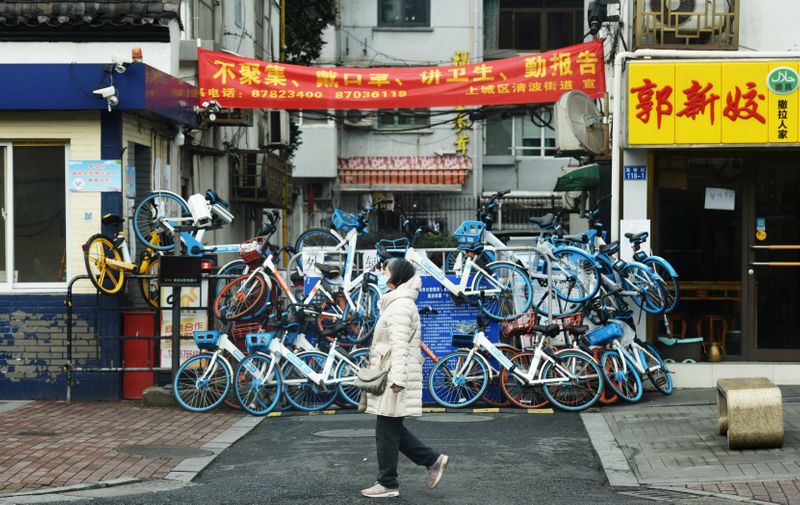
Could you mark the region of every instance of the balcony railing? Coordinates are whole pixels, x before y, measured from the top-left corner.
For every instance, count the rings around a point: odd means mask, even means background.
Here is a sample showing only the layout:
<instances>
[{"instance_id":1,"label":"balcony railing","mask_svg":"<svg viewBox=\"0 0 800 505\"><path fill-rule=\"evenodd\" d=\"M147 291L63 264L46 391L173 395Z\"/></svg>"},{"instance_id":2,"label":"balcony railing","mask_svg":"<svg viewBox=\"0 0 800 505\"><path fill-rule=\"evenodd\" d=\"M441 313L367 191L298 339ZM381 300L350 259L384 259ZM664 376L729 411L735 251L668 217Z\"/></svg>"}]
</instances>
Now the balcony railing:
<instances>
[{"instance_id":1,"label":"balcony railing","mask_svg":"<svg viewBox=\"0 0 800 505\"><path fill-rule=\"evenodd\" d=\"M245 203L263 207L283 207L290 196L292 181L290 164L272 153L257 151L240 151L229 158L230 165L232 200L236 202Z\"/></svg>"},{"instance_id":2,"label":"balcony railing","mask_svg":"<svg viewBox=\"0 0 800 505\"><path fill-rule=\"evenodd\" d=\"M739 0L695 0L681 1L678 7L672 8L674 2L663 0L636 0L635 27L635 36L636 48L677 49L737 50L739 33Z\"/></svg>"}]
</instances>

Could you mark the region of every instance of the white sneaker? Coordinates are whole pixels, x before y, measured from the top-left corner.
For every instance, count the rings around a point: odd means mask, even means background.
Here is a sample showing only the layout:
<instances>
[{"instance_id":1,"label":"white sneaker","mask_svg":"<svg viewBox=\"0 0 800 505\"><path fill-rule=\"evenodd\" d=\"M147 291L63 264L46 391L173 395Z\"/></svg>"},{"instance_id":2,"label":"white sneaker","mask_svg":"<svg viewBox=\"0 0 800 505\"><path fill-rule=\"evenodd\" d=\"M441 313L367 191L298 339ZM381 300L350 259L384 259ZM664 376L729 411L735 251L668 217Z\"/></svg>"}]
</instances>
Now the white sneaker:
<instances>
[{"instance_id":1,"label":"white sneaker","mask_svg":"<svg viewBox=\"0 0 800 505\"><path fill-rule=\"evenodd\" d=\"M365 489L361 490L361 495L366 497L375 498L398 497L400 493L398 488L390 489L385 487L378 482L376 482L372 487Z\"/></svg>"},{"instance_id":2,"label":"white sneaker","mask_svg":"<svg viewBox=\"0 0 800 505\"><path fill-rule=\"evenodd\" d=\"M430 490L437 486L442 477L447 465L449 458L447 455L441 454L434 463L434 464L428 467L428 486Z\"/></svg>"}]
</instances>

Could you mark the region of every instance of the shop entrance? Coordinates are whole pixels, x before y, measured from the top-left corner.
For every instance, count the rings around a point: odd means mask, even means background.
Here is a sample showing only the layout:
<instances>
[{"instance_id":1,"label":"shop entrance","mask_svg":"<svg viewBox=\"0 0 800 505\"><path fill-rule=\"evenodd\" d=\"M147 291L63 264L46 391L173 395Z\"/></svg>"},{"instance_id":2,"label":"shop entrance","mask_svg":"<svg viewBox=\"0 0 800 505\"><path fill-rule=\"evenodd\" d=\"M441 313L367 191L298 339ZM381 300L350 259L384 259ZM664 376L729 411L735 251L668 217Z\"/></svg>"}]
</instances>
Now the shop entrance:
<instances>
[{"instance_id":1,"label":"shop entrance","mask_svg":"<svg viewBox=\"0 0 800 505\"><path fill-rule=\"evenodd\" d=\"M681 301L671 318L674 336L702 337L706 346L713 342L720 344L726 360L750 360L786 361L800 359L800 336L796 330L798 309L800 302L800 165L795 156L787 153L705 151L694 153L655 153L654 221L654 250L674 264L679 274Z\"/></svg>"},{"instance_id":2,"label":"shop entrance","mask_svg":"<svg viewBox=\"0 0 800 505\"><path fill-rule=\"evenodd\" d=\"M752 217L745 223L747 242L749 247L747 276L748 296L752 301L751 310L752 317L748 325L748 333L753 335L753 359L783 360L800 358L800 334L797 330L800 295L800 164L796 157L776 156L752 158L751 182L753 207Z\"/></svg>"}]
</instances>

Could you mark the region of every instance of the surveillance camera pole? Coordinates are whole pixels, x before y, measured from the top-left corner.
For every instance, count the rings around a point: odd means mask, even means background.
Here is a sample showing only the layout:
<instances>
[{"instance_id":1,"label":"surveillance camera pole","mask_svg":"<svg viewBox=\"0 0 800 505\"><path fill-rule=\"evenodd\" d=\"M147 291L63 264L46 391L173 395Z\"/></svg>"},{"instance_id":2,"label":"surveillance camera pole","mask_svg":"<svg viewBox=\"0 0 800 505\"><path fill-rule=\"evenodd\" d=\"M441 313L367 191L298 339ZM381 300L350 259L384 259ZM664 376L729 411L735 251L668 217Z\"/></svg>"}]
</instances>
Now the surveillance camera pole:
<instances>
[{"instance_id":1,"label":"surveillance camera pole","mask_svg":"<svg viewBox=\"0 0 800 505\"><path fill-rule=\"evenodd\" d=\"M171 368L172 384L175 384L178 369L180 366L180 350L181 328L181 288L179 284L172 287L172 324L171 341L172 353ZM174 248L172 253L176 256L180 256L180 232L176 229L172 231Z\"/></svg>"}]
</instances>

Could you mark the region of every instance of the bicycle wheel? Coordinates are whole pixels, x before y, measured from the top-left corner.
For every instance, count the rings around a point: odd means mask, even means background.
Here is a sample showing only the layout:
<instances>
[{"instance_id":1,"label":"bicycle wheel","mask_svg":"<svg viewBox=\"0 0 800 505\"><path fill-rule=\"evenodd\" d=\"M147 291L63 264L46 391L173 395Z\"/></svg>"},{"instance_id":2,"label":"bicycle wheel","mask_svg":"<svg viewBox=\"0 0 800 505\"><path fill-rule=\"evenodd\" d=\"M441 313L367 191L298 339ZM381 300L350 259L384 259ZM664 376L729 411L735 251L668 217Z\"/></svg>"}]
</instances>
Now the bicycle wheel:
<instances>
[{"instance_id":1,"label":"bicycle wheel","mask_svg":"<svg viewBox=\"0 0 800 505\"><path fill-rule=\"evenodd\" d=\"M641 379L634 366L615 349L605 349L601 355L601 367L602 373L607 385L611 387L619 397L626 401L633 402L637 401L641 398L643 390Z\"/></svg>"},{"instance_id":2,"label":"bicycle wheel","mask_svg":"<svg viewBox=\"0 0 800 505\"><path fill-rule=\"evenodd\" d=\"M678 276L671 273L674 271L664 259L659 257L647 257L641 262L661 277L664 283L666 300L665 304L664 313L668 313L673 311L677 305L679 297L679 289Z\"/></svg>"},{"instance_id":3,"label":"bicycle wheel","mask_svg":"<svg viewBox=\"0 0 800 505\"><path fill-rule=\"evenodd\" d=\"M478 304L487 316L497 320L507 320L516 319L529 310L533 300L533 288L527 272L516 264L498 261L491 264L476 274L472 284L472 291L493 290L501 290L497 293L478 296Z\"/></svg>"},{"instance_id":4,"label":"bicycle wheel","mask_svg":"<svg viewBox=\"0 0 800 505\"><path fill-rule=\"evenodd\" d=\"M369 359L369 350L364 349L355 351L350 354L353 359L353 365L346 361L341 361L336 369L335 376L338 379L347 378L356 376L359 367L366 367ZM357 407L361 397L362 391L351 383L339 382L338 387L339 397L347 404Z\"/></svg>"},{"instance_id":5,"label":"bicycle wheel","mask_svg":"<svg viewBox=\"0 0 800 505\"><path fill-rule=\"evenodd\" d=\"M137 204L134 213L134 231L138 239L146 246L161 251L174 249L173 237L163 222L173 219L172 226L190 224L186 219L191 217L188 206L182 198L173 193L156 191L149 195ZM157 238L152 235L155 231Z\"/></svg>"},{"instance_id":6,"label":"bicycle wheel","mask_svg":"<svg viewBox=\"0 0 800 505\"><path fill-rule=\"evenodd\" d=\"M374 327L379 317L379 310L378 306L381 296L380 291L376 285L368 283L363 291L361 286L356 287L351 294L351 298L358 308L346 305L343 312L345 318L352 317L354 311L356 312L353 323L349 325L346 340L352 344L360 344L365 342L371 338Z\"/></svg>"},{"instance_id":7,"label":"bicycle wheel","mask_svg":"<svg viewBox=\"0 0 800 505\"><path fill-rule=\"evenodd\" d=\"M604 387L601 395L598 400L601 404L606 405L610 405L616 403L619 399L619 397L614 391L611 387ZM600 357L605 348L599 348L599 347L592 350L593 357L596 363L600 366ZM605 378L603 378L604 384L605 382Z\"/></svg>"},{"instance_id":8,"label":"bicycle wheel","mask_svg":"<svg viewBox=\"0 0 800 505\"><path fill-rule=\"evenodd\" d=\"M556 260L551 262L553 289L558 297L573 303L579 303L589 300L596 294L600 284L600 278L599 271L592 257L583 251L572 249L563 249L555 248L552 253Z\"/></svg>"},{"instance_id":9,"label":"bicycle wheel","mask_svg":"<svg viewBox=\"0 0 800 505\"><path fill-rule=\"evenodd\" d=\"M125 284L125 272L117 266L111 265L107 261L122 262L122 254L109 237L101 234L91 236L84 246L84 257L86 269L91 282L100 291L107 294L118 294Z\"/></svg>"},{"instance_id":10,"label":"bicycle wheel","mask_svg":"<svg viewBox=\"0 0 800 505\"><path fill-rule=\"evenodd\" d=\"M222 356L211 354L200 354L190 358L181 365L177 371L173 383L173 393L178 402L184 409L194 412L203 412L208 411L220 405L228 394L231 382L231 374L230 367Z\"/></svg>"},{"instance_id":11,"label":"bicycle wheel","mask_svg":"<svg viewBox=\"0 0 800 505\"><path fill-rule=\"evenodd\" d=\"M227 263L218 270L217 275L222 276L234 276L238 277L243 275L247 269L247 265L243 260L239 259ZM235 279L232 277L224 278L226 277L221 277L217 280L214 292L216 294L220 293L225 286Z\"/></svg>"},{"instance_id":12,"label":"bicycle wheel","mask_svg":"<svg viewBox=\"0 0 800 505\"><path fill-rule=\"evenodd\" d=\"M154 275L155 277L140 279L140 287L143 298L150 306L156 309L160 307L160 288L158 278L160 263L160 258L156 255L141 259L140 266L145 263L145 269L140 273L144 275Z\"/></svg>"},{"instance_id":13,"label":"bicycle wheel","mask_svg":"<svg viewBox=\"0 0 800 505\"><path fill-rule=\"evenodd\" d=\"M602 374L599 366L582 353L564 349L556 354L557 359L555 363L549 361L544 365L541 375L543 379L550 379L559 378L564 380L557 382L548 382L543 385L544 392L552 404L563 410L570 411L580 411L590 407L596 403L602 394L603 386ZM570 373L568 375L562 369Z\"/></svg>"},{"instance_id":14,"label":"bicycle wheel","mask_svg":"<svg viewBox=\"0 0 800 505\"><path fill-rule=\"evenodd\" d=\"M284 390L287 399L295 408L305 411L316 411L325 409L333 403L337 394L337 388L334 383L320 386L309 379L306 374L291 363L287 363L283 371L284 381ZM296 355L310 369L318 373L322 372L326 358L324 354L313 351L307 351Z\"/></svg>"},{"instance_id":15,"label":"bicycle wheel","mask_svg":"<svg viewBox=\"0 0 800 505\"><path fill-rule=\"evenodd\" d=\"M329 230L320 228L312 228L302 233L296 241L295 246L296 253L300 253L303 249L308 247L317 248L323 247L328 248L335 248L341 240ZM297 268L302 273L305 265L303 265L302 259L297 261Z\"/></svg>"},{"instance_id":16,"label":"bicycle wheel","mask_svg":"<svg viewBox=\"0 0 800 505\"><path fill-rule=\"evenodd\" d=\"M655 347L649 343L645 342L640 345L646 349L647 353L641 352L642 361L644 362L648 377L653 385L664 395L670 395L673 390L673 383L670 375L662 358Z\"/></svg>"},{"instance_id":17,"label":"bicycle wheel","mask_svg":"<svg viewBox=\"0 0 800 505\"><path fill-rule=\"evenodd\" d=\"M429 391L436 402L445 407L459 408L468 406L474 403L484 394L488 384L488 373L487 368L483 361L474 355L469 359L469 352L459 351L442 358L432 369L429 376Z\"/></svg>"},{"instance_id":18,"label":"bicycle wheel","mask_svg":"<svg viewBox=\"0 0 800 505\"><path fill-rule=\"evenodd\" d=\"M221 320L237 320L253 314L259 311L263 311L269 299L269 289L263 275L257 273L242 276L229 283L216 297L214 305L214 315Z\"/></svg>"},{"instance_id":19,"label":"bicycle wheel","mask_svg":"<svg viewBox=\"0 0 800 505\"><path fill-rule=\"evenodd\" d=\"M521 408L528 409L541 408L547 405L549 401L545 394L541 385L526 385L523 380L507 370L503 370L501 376L501 387L507 399L514 405ZM530 369L533 360L534 354L529 352L522 352L509 359L521 374L526 374Z\"/></svg>"},{"instance_id":20,"label":"bicycle wheel","mask_svg":"<svg viewBox=\"0 0 800 505\"><path fill-rule=\"evenodd\" d=\"M667 300L666 293L666 287L662 281L652 274L649 268L640 263L628 263L622 268L621 275L621 279L626 290L637 291L638 295L632 297L635 304L647 312L653 314L660 314L664 312Z\"/></svg>"},{"instance_id":21,"label":"bicycle wheel","mask_svg":"<svg viewBox=\"0 0 800 505\"><path fill-rule=\"evenodd\" d=\"M249 356L242 361L236 372L236 396L242 408L252 415L265 415L273 410L278 404L282 387L281 369L270 355L258 353Z\"/></svg>"}]
</instances>

